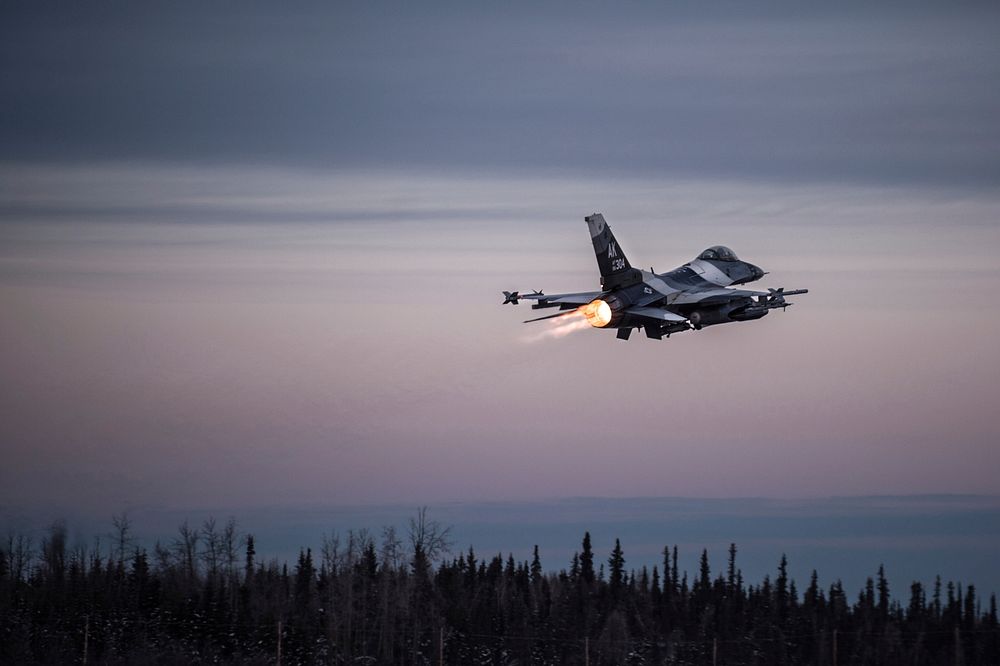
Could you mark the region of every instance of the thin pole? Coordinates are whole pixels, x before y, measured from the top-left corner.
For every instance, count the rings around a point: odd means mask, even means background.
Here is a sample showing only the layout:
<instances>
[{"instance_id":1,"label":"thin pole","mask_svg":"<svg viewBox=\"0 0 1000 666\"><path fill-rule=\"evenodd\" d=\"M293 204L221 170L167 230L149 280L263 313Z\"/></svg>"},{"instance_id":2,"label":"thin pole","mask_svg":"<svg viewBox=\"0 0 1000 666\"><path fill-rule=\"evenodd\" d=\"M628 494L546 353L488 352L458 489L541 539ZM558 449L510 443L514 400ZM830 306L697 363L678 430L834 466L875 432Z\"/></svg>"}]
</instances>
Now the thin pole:
<instances>
[{"instance_id":1,"label":"thin pole","mask_svg":"<svg viewBox=\"0 0 1000 666\"><path fill-rule=\"evenodd\" d=\"M585 666L589 666L589 638L585 636Z\"/></svg>"},{"instance_id":2,"label":"thin pole","mask_svg":"<svg viewBox=\"0 0 1000 666\"><path fill-rule=\"evenodd\" d=\"M89 629L89 615L85 615L85 628L83 648L83 658L82 663L86 665L88 658Z\"/></svg>"},{"instance_id":3,"label":"thin pole","mask_svg":"<svg viewBox=\"0 0 1000 666\"><path fill-rule=\"evenodd\" d=\"M717 666L717 637L713 637L712 660L713 666Z\"/></svg>"},{"instance_id":4,"label":"thin pole","mask_svg":"<svg viewBox=\"0 0 1000 666\"><path fill-rule=\"evenodd\" d=\"M444 661L443 656L443 648L444 644L443 633L443 626L439 628L439 666L443 666Z\"/></svg>"},{"instance_id":5,"label":"thin pole","mask_svg":"<svg viewBox=\"0 0 1000 666\"><path fill-rule=\"evenodd\" d=\"M955 645L955 660L954 662L956 666L960 665L962 663L962 659L960 637L960 632L957 624L954 629Z\"/></svg>"},{"instance_id":6,"label":"thin pole","mask_svg":"<svg viewBox=\"0 0 1000 666\"><path fill-rule=\"evenodd\" d=\"M282 622L279 618L277 628L278 633L277 640L277 653L276 658L277 666L281 666L282 658Z\"/></svg>"},{"instance_id":7,"label":"thin pole","mask_svg":"<svg viewBox=\"0 0 1000 666\"><path fill-rule=\"evenodd\" d=\"M837 666L838 660L838 652L837 637L838 633L836 627L833 631L832 642L832 646L833 666Z\"/></svg>"}]
</instances>

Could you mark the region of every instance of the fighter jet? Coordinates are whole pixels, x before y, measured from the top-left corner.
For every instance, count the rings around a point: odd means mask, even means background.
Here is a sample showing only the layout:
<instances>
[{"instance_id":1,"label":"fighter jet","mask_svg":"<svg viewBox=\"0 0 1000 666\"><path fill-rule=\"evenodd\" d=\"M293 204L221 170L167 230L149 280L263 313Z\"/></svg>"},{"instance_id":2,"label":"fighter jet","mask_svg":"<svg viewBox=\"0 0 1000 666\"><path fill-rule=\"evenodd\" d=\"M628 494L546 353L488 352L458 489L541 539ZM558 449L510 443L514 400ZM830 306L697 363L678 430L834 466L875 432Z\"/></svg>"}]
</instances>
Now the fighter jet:
<instances>
[{"instance_id":1,"label":"fighter jet","mask_svg":"<svg viewBox=\"0 0 1000 666\"><path fill-rule=\"evenodd\" d=\"M772 309L784 309L793 304L785 300L786 296L809 293L807 289L770 289L766 292L730 288L761 279L767 273L757 266L740 260L730 248L720 245L709 247L693 260L669 272L659 274L632 267L601 213L595 213L586 217L601 277L601 291L547 295L538 290L528 294L505 291L503 304L517 305L520 300L534 301L532 309L559 308L559 313L527 320L526 323L580 314L594 328L616 329L618 339L627 340L634 329L643 329L647 337L658 340L676 333L724 323L761 319Z\"/></svg>"}]
</instances>

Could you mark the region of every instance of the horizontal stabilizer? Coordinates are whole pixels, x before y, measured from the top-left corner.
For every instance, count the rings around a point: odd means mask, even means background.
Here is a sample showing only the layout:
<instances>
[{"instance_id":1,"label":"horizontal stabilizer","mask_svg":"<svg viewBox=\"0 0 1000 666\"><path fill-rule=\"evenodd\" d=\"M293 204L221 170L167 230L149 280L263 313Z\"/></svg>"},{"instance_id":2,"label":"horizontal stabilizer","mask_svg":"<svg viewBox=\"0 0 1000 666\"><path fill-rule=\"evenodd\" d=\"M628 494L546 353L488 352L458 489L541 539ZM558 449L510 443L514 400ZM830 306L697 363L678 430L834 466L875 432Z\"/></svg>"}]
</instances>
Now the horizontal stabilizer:
<instances>
[{"instance_id":1,"label":"horizontal stabilizer","mask_svg":"<svg viewBox=\"0 0 1000 666\"><path fill-rule=\"evenodd\" d=\"M573 311L564 311L554 314L537 318L526 320L522 323L528 323L535 322L543 320L556 318L566 316L573 314L575 310Z\"/></svg>"}]
</instances>

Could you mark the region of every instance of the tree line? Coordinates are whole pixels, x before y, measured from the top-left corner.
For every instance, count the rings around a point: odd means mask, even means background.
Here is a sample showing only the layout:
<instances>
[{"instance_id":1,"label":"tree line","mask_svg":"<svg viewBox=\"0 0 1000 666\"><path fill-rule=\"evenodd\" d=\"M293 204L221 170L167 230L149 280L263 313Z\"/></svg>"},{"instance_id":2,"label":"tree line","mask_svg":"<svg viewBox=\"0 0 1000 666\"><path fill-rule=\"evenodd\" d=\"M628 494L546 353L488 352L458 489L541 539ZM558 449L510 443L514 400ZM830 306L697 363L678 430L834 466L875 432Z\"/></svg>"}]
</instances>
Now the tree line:
<instances>
[{"instance_id":1,"label":"tree line","mask_svg":"<svg viewBox=\"0 0 1000 666\"><path fill-rule=\"evenodd\" d=\"M905 594L892 595L882 568L852 597L838 581L823 589L815 571L803 590L789 576L784 555L772 575L753 583L744 580L733 544L725 566L713 571L705 550L693 575L679 569L677 547L664 547L662 565L630 569L619 541L606 560L595 555L588 532L565 569L546 570L535 547L532 559L450 552L450 530L419 511L402 534L391 526L376 534L363 530L325 536L318 551L302 548L294 565L258 558L253 534L241 534L234 520L180 526L174 540L147 548L136 545L128 516L114 516L113 533L89 546L68 543L66 526L55 523L36 544L23 535L10 535L0 549L0 663L156 663L343 664L1000 664L1000 641L995 594L984 602L974 588L936 579L930 591L916 581Z\"/></svg>"}]
</instances>

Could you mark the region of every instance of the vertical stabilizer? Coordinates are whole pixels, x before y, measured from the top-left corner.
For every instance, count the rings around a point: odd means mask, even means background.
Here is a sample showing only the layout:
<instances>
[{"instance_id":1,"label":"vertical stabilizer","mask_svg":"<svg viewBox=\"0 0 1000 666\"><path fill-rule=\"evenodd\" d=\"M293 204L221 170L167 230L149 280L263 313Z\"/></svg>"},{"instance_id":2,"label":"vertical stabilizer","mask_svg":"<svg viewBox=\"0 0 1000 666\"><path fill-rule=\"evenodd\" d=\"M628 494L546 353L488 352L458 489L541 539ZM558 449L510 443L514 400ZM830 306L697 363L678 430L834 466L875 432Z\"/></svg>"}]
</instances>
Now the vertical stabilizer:
<instances>
[{"instance_id":1,"label":"vertical stabilizer","mask_svg":"<svg viewBox=\"0 0 1000 666\"><path fill-rule=\"evenodd\" d=\"M606 222L602 214L595 213L585 218L589 228L600 272L602 288L610 289L641 280L641 273L633 269Z\"/></svg>"}]
</instances>

